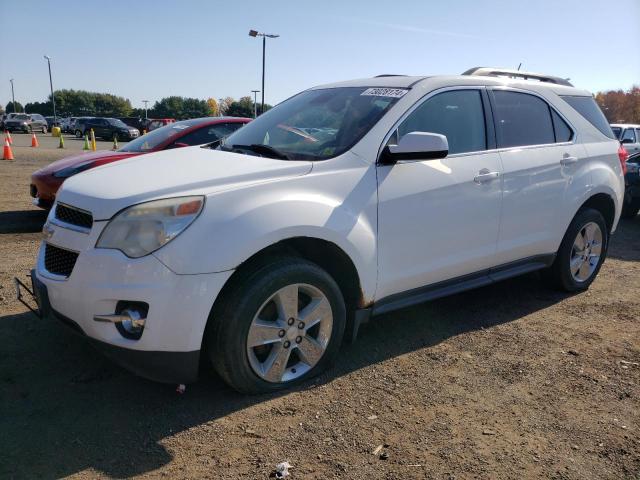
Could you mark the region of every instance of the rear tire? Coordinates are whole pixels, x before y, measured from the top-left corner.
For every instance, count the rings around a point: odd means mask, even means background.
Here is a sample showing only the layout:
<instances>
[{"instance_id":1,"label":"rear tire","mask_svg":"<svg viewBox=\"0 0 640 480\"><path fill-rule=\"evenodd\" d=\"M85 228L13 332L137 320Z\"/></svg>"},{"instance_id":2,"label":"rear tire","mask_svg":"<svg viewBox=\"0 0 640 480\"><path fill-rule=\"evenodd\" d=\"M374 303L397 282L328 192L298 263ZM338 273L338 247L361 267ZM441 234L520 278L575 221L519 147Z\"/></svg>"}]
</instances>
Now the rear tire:
<instances>
[{"instance_id":1,"label":"rear tire","mask_svg":"<svg viewBox=\"0 0 640 480\"><path fill-rule=\"evenodd\" d=\"M80 130L75 130L74 134L76 138L82 138L83 136L82 131Z\"/></svg>"},{"instance_id":2,"label":"rear tire","mask_svg":"<svg viewBox=\"0 0 640 480\"><path fill-rule=\"evenodd\" d=\"M601 213L594 209L588 208L578 212L569 226L566 232L553 264L547 272L547 280L555 287L568 292L587 290L596 277L605 259L608 247L609 233L606 223Z\"/></svg>"},{"instance_id":3,"label":"rear tire","mask_svg":"<svg viewBox=\"0 0 640 480\"><path fill-rule=\"evenodd\" d=\"M338 285L328 273L315 264L303 259L294 257L277 257L248 268L245 272L239 272L212 311L205 337L206 349L214 368L224 381L237 391L244 393L265 393L286 389L323 372L337 357L346 324L346 309L344 299Z\"/></svg>"}]
</instances>

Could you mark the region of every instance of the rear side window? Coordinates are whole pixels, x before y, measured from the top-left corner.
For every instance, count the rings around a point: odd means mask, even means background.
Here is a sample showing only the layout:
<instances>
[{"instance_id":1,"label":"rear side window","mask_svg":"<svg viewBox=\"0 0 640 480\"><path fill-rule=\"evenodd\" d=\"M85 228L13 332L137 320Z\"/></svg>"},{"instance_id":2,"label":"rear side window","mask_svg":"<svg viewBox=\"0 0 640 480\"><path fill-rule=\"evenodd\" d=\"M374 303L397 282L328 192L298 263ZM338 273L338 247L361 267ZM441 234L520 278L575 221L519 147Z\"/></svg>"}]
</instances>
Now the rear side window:
<instances>
[{"instance_id":1,"label":"rear side window","mask_svg":"<svg viewBox=\"0 0 640 480\"><path fill-rule=\"evenodd\" d=\"M620 127L611 127L612 130L615 136L615 137L619 139L622 132L622 128Z\"/></svg>"},{"instance_id":2,"label":"rear side window","mask_svg":"<svg viewBox=\"0 0 640 480\"><path fill-rule=\"evenodd\" d=\"M555 142L555 134L550 109L547 103L538 97L529 94L509 91L495 90L493 92L495 103L494 113L497 132L498 148L505 148L534 145L550 144Z\"/></svg>"},{"instance_id":3,"label":"rear side window","mask_svg":"<svg viewBox=\"0 0 640 480\"><path fill-rule=\"evenodd\" d=\"M479 90L453 90L438 94L426 100L398 126L398 139L408 133L416 131L442 134L446 136L449 144L449 154L479 151L486 150L486 139L485 120L481 94Z\"/></svg>"},{"instance_id":4,"label":"rear side window","mask_svg":"<svg viewBox=\"0 0 640 480\"><path fill-rule=\"evenodd\" d=\"M566 142L571 141L573 136L573 132L564 120L560 116L556 111L552 110L552 116L554 127L555 136L556 142Z\"/></svg>"},{"instance_id":5,"label":"rear side window","mask_svg":"<svg viewBox=\"0 0 640 480\"><path fill-rule=\"evenodd\" d=\"M633 128L629 128L624 131L622 138L621 137L620 141L623 142L626 140L631 140L631 143L636 143L636 137Z\"/></svg>"},{"instance_id":6,"label":"rear side window","mask_svg":"<svg viewBox=\"0 0 640 480\"><path fill-rule=\"evenodd\" d=\"M587 120L602 133L606 136L612 139L617 139L613 132L604 115L595 101L593 97L575 96L562 96L561 98L564 100Z\"/></svg>"}]
</instances>

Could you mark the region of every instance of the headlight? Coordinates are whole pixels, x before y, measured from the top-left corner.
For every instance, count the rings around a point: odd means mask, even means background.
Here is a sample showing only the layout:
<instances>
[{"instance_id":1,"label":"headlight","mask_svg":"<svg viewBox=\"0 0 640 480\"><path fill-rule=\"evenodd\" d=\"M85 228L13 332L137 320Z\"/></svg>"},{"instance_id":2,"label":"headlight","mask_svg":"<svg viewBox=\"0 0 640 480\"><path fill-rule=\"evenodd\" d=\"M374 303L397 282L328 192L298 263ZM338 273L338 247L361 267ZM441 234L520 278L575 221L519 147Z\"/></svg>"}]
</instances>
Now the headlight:
<instances>
[{"instance_id":1,"label":"headlight","mask_svg":"<svg viewBox=\"0 0 640 480\"><path fill-rule=\"evenodd\" d=\"M628 162L627 165L627 172L630 173L640 173L640 164L631 162Z\"/></svg>"},{"instance_id":2,"label":"headlight","mask_svg":"<svg viewBox=\"0 0 640 480\"><path fill-rule=\"evenodd\" d=\"M158 200L135 205L124 210L111 219L101 234L95 248L115 249L119 250L129 257L138 258L150 254L172 240L188 227L199 215L204 205L204 196L190 196Z\"/></svg>"}]
</instances>

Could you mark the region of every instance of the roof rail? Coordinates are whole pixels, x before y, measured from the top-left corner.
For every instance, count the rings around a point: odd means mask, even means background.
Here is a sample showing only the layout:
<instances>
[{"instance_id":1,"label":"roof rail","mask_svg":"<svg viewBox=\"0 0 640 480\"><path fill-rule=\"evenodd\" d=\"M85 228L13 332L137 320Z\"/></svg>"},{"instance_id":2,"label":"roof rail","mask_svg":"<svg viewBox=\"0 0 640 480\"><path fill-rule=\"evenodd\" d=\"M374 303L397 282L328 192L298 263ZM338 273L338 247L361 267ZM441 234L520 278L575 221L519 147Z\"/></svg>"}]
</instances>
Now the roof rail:
<instances>
[{"instance_id":1,"label":"roof rail","mask_svg":"<svg viewBox=\"0 0 640 480\"><path fill-rule=\"evenodd\" d=\"M381 75L377 75L374 77L372 78L392 77L396 77L401 76L403 77L407 75L401 74L379 74Z\"/></svg>"},{"instance_id":2,"label":"roof rail","mask_svg":"<svg viewBox=\"0 0 640 480\"><path fill-rule=\"evenodd\" d=\"M573 85L566 79L558 77L535 73L516 70L487 67L475 67L464 72L462 75L477 76L491 76L500 77L519 78L527 80L536 80L542 82L550 83L573 87Z\"/></svg>"}]
</instances>

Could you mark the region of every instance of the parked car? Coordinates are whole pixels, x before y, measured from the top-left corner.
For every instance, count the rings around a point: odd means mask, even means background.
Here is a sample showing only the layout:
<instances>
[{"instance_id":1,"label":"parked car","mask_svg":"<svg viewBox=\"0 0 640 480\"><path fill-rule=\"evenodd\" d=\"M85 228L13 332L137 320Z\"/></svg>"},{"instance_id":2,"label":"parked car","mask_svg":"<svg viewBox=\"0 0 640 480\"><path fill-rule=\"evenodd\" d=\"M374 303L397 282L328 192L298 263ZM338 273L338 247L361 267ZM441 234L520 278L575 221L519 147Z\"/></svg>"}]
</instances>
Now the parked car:
<instances>
[{"instance_id":1,"label":"parked car","mask_svg":"<svg viewBox=\"0 0 640 480\"><path fill-rule=\"evenodd\" d=\"M74 133L74 128L73 128L75 123L76 117L66 117L61 120L61 122L60 126L63 133Z\"/></svg>"},{"instance_id":2,"label":"parked car","mask_svg":"<svg viewBox=\"0 0 640 480\"><path fill-rule=\"evenodd\" d=\"M48 130L47 122L43 116L39 114L30 114L20 113L4 121L5 130L12 132L17 131L21 131L26 133L30 133L35 131L39 131L46 134Z\"/></svg>"},{"instance_id":3,"label":"parked car","mask_svg":"<svg viewBox=\"0 0 640 480\"><path fill-rule=\"evenodd\" d=\"M72 130L74 134L77 138L82 138L84 135L89 133L89 131L86 127L86 123L95 117L78 117L70 124Z\"/></svg>"},{"instance_id":4,"label":"parked car","mask_svg":"<svg viewBox=\"0 0 640 480\"><path fill-rule=\"evenodd\" d=\"M543 270L548 282L566 291L586 290L597 276L619 219L624 195L623 150L591 94L558 77L492 69L473 69L460 76L428 77L386 76L315 87L291 97L226 138L217 149L194 147L157 152L80 174L65 181L46 224L33 278L41 311L68 324L135 373L161 382L184 383L196 380L199 365L213 367L230 386L245 393L281 390L320 373L338 357L343 337L354 338L359 324L370 317L535 270Z\"/></svg>"},{"instance_id":5,"label":"parked car","mask_svg":"<svg viewBox=\"0 0 640 480\"><path fill-rule=\"evenodd\" d=\"M119 119L127 125L137 129L141 132L144 130L148 130L147 128L148 120L138 117L120 117Z\"/></svg>"},{"instance_id":6,"label":"parked car","mask_svg":"<svg viewBox=\"0 0 640 480\"><path fill-rule=\"evenodd\" d=\"M611 127L616 136L624 146L627 152L631 153L640 152L640 125L634 124L612 124Z\"/></svg>"},{"instance_id":7,"label":"parked car","mask_svg":"<svg viewBox=\"0 0 640 480\"><path fill-rule=\"evenodd\" d=\"M0 130L5 130L5 128L4 124L7 119L10 119L19 114L16 113L4 113L0 119Z\"/></svg>"},{"instance_id":8,"label":"parked car","mask_svg":"<svg viewBox=\"0 0 640 480\"><path fill-rule=\"evenodd\" d=\"M82 135L88 135L92 129L96 138L102 138L106 140L111 140L116 137L121 140L129 140L134 139L140 136L140 132L136 129L127 125L119 119L113 118L107 118L95 117L84 121L82 125ZM80 130L79 129L78 125L76 125L76 131Z\"/></svg>"},{"instance_id":9,"label":"parked car","mask_svg":"<svg viewBox=\"0 0 640 480\"><path fill-rule=\"evenodd\" d=\"M628 156L627 164L627 171L625 175L625 193L622 214L622 218L635 218L640 210L640 152L636 152Z\"/></svg>"},{"instance_id":10,"label":"parked car","mask_svg":"<svg viewBox=\"0 0 640 480\"><path fill-rule=\"evenodd\" d=\"M61 118L59 117L58 116L55 120L53 116L46 116L45 119L46 120L48 129L50 130L55 126L59 126L60 124Z\"/></svg>"},{"instance_id":11,"label":"parked car","mask_svg":"<svg viewBox=\"0 0 640 480\"><path fill-rule=\"evenodd\" d=\"M71 156L52 163L32 174L31 178L30 193L34 200L34 204L42 208L49 209L54 202L57 191L66 179L76 174L98 166L146 153L181 147L206 144L216 141L230 134L250 121L248 118L226 117L206 117L174 123L153 131L128 143L117 151L98 151Z\"/></svg>"},{"instance_id":12,"label":"parked car","mask_svg":"<svg viewBox=\"0 0 640 480\"><path fill-rule=\"evenodd\" d=\"M163 118L161 119L149 119L147 127L147 131L151 131L161 127L175 122L176 120L172 118Z\"/></svg>"}]
</instances>

